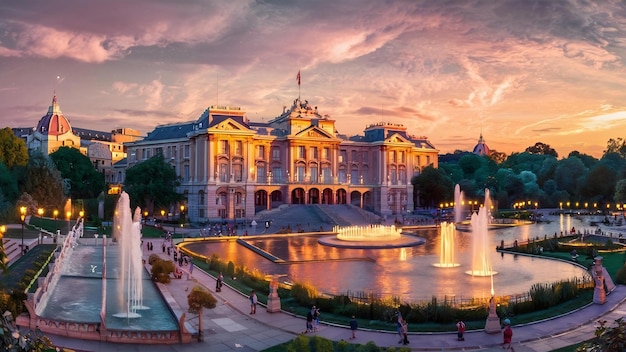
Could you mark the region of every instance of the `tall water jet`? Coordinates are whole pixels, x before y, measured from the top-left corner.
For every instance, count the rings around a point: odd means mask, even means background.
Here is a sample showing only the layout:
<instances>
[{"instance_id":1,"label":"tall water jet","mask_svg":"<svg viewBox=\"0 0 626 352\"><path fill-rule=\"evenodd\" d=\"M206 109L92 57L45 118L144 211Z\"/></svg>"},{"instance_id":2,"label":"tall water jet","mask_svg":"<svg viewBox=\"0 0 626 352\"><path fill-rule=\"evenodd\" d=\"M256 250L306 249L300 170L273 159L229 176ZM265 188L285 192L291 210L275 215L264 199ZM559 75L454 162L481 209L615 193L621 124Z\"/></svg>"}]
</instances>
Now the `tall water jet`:
<instances>
[{"instance_id":1,"label":"tall water jet","mask_svg":"<svg viewBox=\"0 0 626 352\"><path fill-rule=\"evenodd\" d=\"M491 206L491 202L489 190L486 188L484 205L479 209L478 213L473 213L471 216L472 244L472 270L465 272L468 274L474 276L490 276L496 274L492 269L489 250L491 246L488 236L488 230Z\"/></svg>"},{"instance_id":2,"label":"tall water jet","mask_svg":"<svg viewBox=\"0 0 626 352\"><path fill-rule=\"evenodd\" d=\"M454 250L455 223L442 222L440 228L441 233L440 246L440 262L434 264L434 266L444 268L448 268L457 267L461 264L455 263Z\"/></svg>"},{"instance_id":3,"label":"tall water jet","mask_svg":"<svg viewBox=\"0 0 626 352\"><path fill-rule=\"evenodd\" d=\"M131 213L129 195L125 192L122 193L116 207L114 220L113 235L120 247L120 269L119 273L120 283L117 294L118 302L118 307L126 310L113 315L116 317L127 318L138 318L142 316L136 310L149 309L143 305L143 282L142 278L143 272L141 244L141 213L140 208L136 208L133 220Z\"/></svg>"},{"instance_id":4,"label":"tall water jet","mask_svg":"<svg viewBox=\"0 0 626 352\"><path fill-rule=\"evenodd\" d=\"M463 206L464 200L464 194L460 189L460 185L456 184L454 192L454 219L455 223L459 223L463 221L465 219Z\"/></svg>"}]
</instances>

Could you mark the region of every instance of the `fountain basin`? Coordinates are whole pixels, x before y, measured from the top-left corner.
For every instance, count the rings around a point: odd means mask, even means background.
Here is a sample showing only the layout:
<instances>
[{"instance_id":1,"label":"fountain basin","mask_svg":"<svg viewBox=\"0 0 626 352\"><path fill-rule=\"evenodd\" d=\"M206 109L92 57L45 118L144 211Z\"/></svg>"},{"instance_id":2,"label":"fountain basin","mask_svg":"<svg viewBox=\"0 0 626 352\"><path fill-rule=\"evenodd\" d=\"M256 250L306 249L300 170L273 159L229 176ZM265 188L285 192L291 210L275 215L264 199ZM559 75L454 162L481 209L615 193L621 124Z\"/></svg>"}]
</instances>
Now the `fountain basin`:
<instances>
[{"instance_id":1,"label":"fountain basin","mask_svg":"<svg viewBox=\"0 0 626 352\"><path fill-rule=\"evenodd\" d=\"M409 235L399 235L401 236L393 239L373 241L363 240L352 240L348 241L339 239L335 236L328 236L317 239L319 244L339 248L362 249L387 249L413 247L421 245L425 243L425 239L420 237Z\"/></svg>"}]
</instances>

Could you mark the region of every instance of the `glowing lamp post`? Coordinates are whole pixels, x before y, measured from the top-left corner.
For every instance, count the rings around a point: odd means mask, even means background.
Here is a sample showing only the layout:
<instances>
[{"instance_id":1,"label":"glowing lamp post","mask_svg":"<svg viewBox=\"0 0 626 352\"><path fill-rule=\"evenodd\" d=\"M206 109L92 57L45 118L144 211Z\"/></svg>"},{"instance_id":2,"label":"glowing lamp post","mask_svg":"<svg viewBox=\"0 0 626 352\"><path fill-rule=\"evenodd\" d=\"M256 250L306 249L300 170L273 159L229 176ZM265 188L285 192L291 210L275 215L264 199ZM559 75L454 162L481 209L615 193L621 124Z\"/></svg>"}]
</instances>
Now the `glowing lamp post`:
<instances>
[{"instance_id":1,"label":"glowing lamp post","mask_svg":"<svg viewBox=\"0 0 626 352\"><path fill-rule=\"evenodd\" d=\"M44 213L44 209L42 208L40 208L36 211L38 212L38 216L41 218L42 217Z\"/></svg>"},{"instance_id":2,"label":"glowing lamp post","mask_svg":"<svg viewBox=\"0 0 626 352\"><path fill-rule=\"evenodd\" d=\"M68 211L66 212L66 216L68 227L68 234L71 229L70 226L70 218L72 213L70 212L72 211Z\"/></svg>"},{"instance_id":3,"label":"glowing lamp post","mask_svg":"<svg viewBox=\"0 0 626 352\"><path fill-rule=\"evenodd\" d=\"M59 211L55 209L53 212L54 219L56 220L58 216L59 212Z\"/></svg>"},{"instance_id":4,"label":"glowing lamp post","mask_svg":"<svg viewBox=\"0 0 626 352\"><path fill-rule=\"evenodd\" d=\"M21 228L21 248L24 253L24 228L25 220L27 209L25 206L21 206L19 210L20 210Z\"/></svg>"}]
</instances>

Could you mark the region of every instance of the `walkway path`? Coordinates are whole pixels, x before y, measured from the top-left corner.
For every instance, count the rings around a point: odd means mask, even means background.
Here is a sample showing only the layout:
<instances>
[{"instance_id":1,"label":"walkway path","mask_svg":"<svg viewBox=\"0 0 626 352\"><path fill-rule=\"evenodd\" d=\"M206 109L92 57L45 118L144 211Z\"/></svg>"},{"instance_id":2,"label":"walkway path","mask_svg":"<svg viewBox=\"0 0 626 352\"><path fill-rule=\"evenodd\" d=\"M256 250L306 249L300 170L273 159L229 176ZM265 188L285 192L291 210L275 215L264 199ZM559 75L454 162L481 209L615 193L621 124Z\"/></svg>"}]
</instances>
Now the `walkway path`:
<instances>
[{"instance_id":1,"label":"walkway path","mask_svg":"<svg viewBox=\"0 0 626 352\"><path fill-rule=\"evenodd\" d=\"M268 313L263 307L259 307L255 315L248 314L250 309L247 297L225 285L221 292L214 292L215 278L196 268L190 278L174 279L166 288L181 307L187 307L187 293L196 285L203 285L219 299L216 309L204 310L203 320L205 341L188 344L150 346L126 344L112 344L93 341L78 340L55 336L51 336L52 341L57 345L80 351L102 352L109 351L190 352L259 351L291 340L305 329L305 319L284 312L278 313ZM626 315L626 286L620 286L607 297L605 305L591 305L568 315L530 324L514 326L514 346L516 351L548 351L577 343L592 338L599 319L606 320L611 323L615 320ZM414 333L409 336L410 346L413 351L445 351L450 350L479 351L501 351L500 344L502 338L500 334L488 334L483 331L468 331L463 342L456 341L456 333ZM397 346L398 337L395 333L374 331L358 330L356 340L349 340L358 343L365 343L372 341L380 346ZM351 331L344 327L325 325L322 320L321 328L314 334L333 340L348 340ZM154 253L167 257L160 249L160 242L154 240L154 246L157 250L143 253L145 258ZM196 317L189 322L196 328L198 321Z\"/></svg>"}]
</instances>

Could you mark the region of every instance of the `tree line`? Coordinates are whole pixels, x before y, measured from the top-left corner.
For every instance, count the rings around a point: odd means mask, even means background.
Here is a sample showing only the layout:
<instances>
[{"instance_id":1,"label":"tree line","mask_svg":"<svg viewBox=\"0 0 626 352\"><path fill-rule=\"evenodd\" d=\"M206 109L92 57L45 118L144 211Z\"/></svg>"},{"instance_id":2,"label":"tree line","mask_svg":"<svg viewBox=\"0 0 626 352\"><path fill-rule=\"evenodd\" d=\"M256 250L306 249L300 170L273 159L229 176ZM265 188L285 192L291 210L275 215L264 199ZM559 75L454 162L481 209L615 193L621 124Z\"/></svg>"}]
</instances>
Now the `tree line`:
<instances>
[{"instance_id":1,"label":"tree line","mask_svg":"<svg viewBox=\"0 0 626 352\"><path fill-rule=\"evenodd\" d=\"M439 168L428 167L410 181L414 184L416 205L425 208L435 208L454 200L454 187L457 183L464 193L466 199L479 201L484 197L485 189L489 189L491 196L501 209L510 208L525 203L524 208L541 208L598 209L607 210L607 205L613 210L626 204L626 140L618 138L608 140L606 149L600 159L573 150L567 157L559 159L556 151L547 144L539 142L521 152L515 152L508 156L494 150L489 155L481 156L468 152L458 150L453 153L439 155Z\"/></svg>"}]
</instances>

